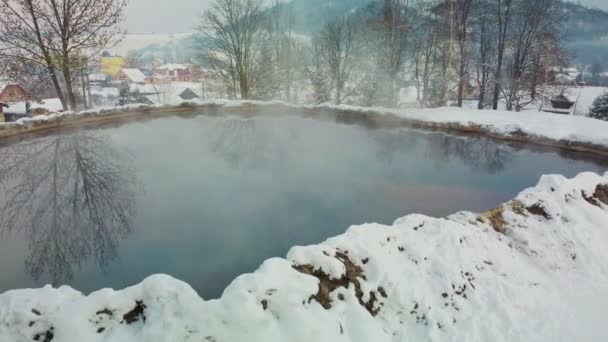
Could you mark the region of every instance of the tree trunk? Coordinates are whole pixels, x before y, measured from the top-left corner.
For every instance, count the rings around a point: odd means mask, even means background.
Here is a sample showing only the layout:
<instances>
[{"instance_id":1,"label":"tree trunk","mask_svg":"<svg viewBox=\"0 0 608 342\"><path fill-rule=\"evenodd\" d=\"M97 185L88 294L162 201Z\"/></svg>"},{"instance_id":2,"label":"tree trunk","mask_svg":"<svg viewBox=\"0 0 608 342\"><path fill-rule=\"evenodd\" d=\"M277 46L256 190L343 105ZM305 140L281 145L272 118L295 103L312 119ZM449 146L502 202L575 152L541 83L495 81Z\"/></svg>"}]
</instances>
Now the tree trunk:
<instances>
[{"instance_id":1,"label":"tree trunk","mask_svg":"<svg viewBox=\"0 0 608 342\"><path fill-rule=\"evenodd\" d=\"M70 110L75 111L77 110L77 107L75 94L73 88L73 83L71 75L72 75L71 72L68 61L64 62L66 63L63 68L63 73L64 79L66 86L66 90L68 98L69 107Z\"/></svg>"},{"instance_id":2,"label":"tree trunk","mask_svg":"<svg viewBox=\"0 0 608 342\"><path fill-rule=\"evenodd\" d=\"M462 107L463 105L464 90L465 84L465 74L466 70L465 61L461 60L459 72L459 82L458 86L457 105L458 107ZM465 57L461 57L461 59L463 58Z\"/></svg>"},{"instance_id":3,"label":"tree trunk","mask_svg":"<svg viewBox=\"0 0 608 342\"><path fill-rule=\"evenodd\" d=\"M50 76L58 98L59 98L61 103L64 110L68 110L66 103L66 101L57 76L57 71L55 67L54 63L46 46L43 38L36 14L34 10L33 4L31 0L27 1L29 13L33 23L37 41L38 46L42 52L45 62L49 71Z\"/></svg>"},{"instance_id":4,"label":"tree trunk","mask_svg":"<svg viewBox=\"0 0 608 342\"><path fill-rule=\"evenodd\" d=\"M493 104L493 109L496 110L498 109L498 105L500 93L500 84L499 84L501 76L503 64L506 41L507 28L509 24L511 7L512 0L506 0L505 6L506 6L504 15L502 9L502 2L499 0L498 15L499 41L498 45L497 64L494 82L495 82Z\"/></svg>"},{"instance_id":5,"label":"tree trunk","mask_svg":"<svg viewBox=\"0 0 608 342\"><path fill-rule=\"evenodd\" d=\"M248 77L247 79L246 75L241 75L239 81L240 91L241 95L241 99L245 100L249 99L250 95Z\"/></svg>"},{"instance_id":6,"label":"tree trunk","mask_svg":"<svg viewBox=\"0 0 608 342\"><path fill-rule=\"evenodd\" d=\"M478 109L480 110L484 109L485 96L487 79L487 74L485 70L485 66L484 65L482 72L482 78L479 91L479 96Z\"/></svg>"}]
</instances>

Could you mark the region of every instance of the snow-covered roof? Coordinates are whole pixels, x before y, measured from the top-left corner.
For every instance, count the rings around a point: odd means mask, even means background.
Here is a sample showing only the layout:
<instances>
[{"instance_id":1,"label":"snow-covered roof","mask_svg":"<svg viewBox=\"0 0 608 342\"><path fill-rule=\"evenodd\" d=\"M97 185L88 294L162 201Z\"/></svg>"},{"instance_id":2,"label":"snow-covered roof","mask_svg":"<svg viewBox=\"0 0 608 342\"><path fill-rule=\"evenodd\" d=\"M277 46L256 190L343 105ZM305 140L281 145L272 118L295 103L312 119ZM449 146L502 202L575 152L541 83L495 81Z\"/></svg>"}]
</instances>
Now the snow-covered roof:
<instances>
[{"instance_id":1,"label":"snow-covered roof","mask_svg":"<svg viewBox=\"0 0 608 342\"><path fill-rule=\"evenodd\" d=\"M98 73L92 73L94 74L89 74L89 81L95 82L106 81L108 78L108 76L104 74Z\"/></svg>"},{"instance_id":2,"label":"snow-covered roof","mask_svg":"<svg viewBox=\"0 0 608 342\"><path fill-rule=\"evenodd\" d=\"M119 95L119 90L118 88L110 87L105 87L101 88L91 88L91 94L93 95L105 97L118 97Z\"/></svg>"},{"instance_id":3,"label":"snow-covered roof","mask_svg":"<svg viewBox=\"0 0 608 342\"><path fill-rule=\"evenodd\" d=\"M137 83L142 83L145 81L146 77L144 73L141 70L132 68L126 68L121 70L122 73L131 81Z\"/></svg>"},{"instance_id":4,"label":"snow-covered roof","mask_svg":"<svg viewBox=\"0 0 608 342\"><path fill-rule=\"evenodd\" d=\"M149 84L131 84L130 87L130 91L132 92L136 91L143 94L155 94L159 92L157 87L153 85Z\"/></svg>"},{"instance_id":5,"label":"snow-covered roof","mask_svg":"<svg viewBox=\"0 0 608 342\"><path fill-rule=\"evenodd\" d=\"M189 69L189 66L182 64L176 64L168 63L170 64L165 64L158 67L155 69L162 70L167 70L171 71L176 70L182 70Z\"/></svg>"}]
</instances>

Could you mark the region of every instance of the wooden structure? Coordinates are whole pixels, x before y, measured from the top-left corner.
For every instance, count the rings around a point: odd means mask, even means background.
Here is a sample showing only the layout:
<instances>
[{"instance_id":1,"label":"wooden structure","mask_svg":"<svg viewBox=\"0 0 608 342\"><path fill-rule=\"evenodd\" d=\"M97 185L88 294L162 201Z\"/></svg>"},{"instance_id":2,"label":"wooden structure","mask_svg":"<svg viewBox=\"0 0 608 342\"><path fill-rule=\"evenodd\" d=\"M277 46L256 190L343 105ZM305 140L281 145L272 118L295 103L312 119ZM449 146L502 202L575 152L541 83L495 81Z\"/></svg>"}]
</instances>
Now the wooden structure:
<instances>
[{"instance_id":1,"label":"wooden structure","mask_svg":"<svg viewBox=\"0 0 608 342\"><path fill-rule=\"evenodd\" d=\"M5 117L3 112L5 107L6 109L8 106L8 104L4 102L0 102L0 123L5 121Z\"/></svg>"},{"instance_id":2,"label":"wooden structure","mask_svg":"<svg viewBox=\"0 0 608 342\"><path fill-rule=\"evenodd\" d=\"M184 100L187 100L200 99L200 96L195 93L192 89L188 88L186 88L183 92L179 94L179 97Z\"/></svg>"},{"instance_id":3,"label":"wooden structure","mask_svg":"<svg viewBox=\"0 0 608 342\"><path fill-rule=\"evenodd\" d=\"M569 100L566 96L562 95L559 95L554 98L551 101L553 108L563 110L569 110L576 103L574 102Z\"/></svg>"}]
</instances>

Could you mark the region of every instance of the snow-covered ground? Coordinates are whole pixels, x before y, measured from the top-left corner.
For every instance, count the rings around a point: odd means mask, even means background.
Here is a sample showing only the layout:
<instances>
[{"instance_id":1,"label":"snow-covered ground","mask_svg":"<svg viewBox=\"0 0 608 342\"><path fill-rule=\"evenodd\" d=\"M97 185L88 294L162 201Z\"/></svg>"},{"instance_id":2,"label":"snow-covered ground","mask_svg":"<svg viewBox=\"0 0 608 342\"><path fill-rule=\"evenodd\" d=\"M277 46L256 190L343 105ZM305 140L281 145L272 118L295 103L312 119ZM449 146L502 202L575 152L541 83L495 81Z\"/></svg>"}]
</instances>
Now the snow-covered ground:
<instances>
[{"instance_id":1,"label":"snow-covered ground","mask_svg":"<svg viewBox=\"0 0 608 342\"><path fill-rule=\"evenodd\" d=\"M230 109L241 108L262 113L267 109L290 115L297 110L305 110L315 113L326 111L340 113L344 115L365 114L382 122L384 115L386 120L393 120L395 117L402 121L393 124L411 125L420 128L426 128L489 134L496 137L578 149L592 150L598 152L608 152L608 122L579 116L572 116L539 112L518 112L481 110L474 110L463 108L412 109L390 109L378 107L374 108L327 104L307 106L292 105L278 101L238 101L216 100L205 101L195 100L193 101L180 101L188 104L193 112L205 113L205 107L212 107L215 111L219 106ZM34 126L45 123L58 124L93 116L120 115L122 111L136 111L141 108L145 113L155 109L161 109L170 113L172 107L165 105L142 106L138 105L130 105L126 107L106 107L79 113L61 113L21 119L14 123L0 124L0 129L16 128L22 131L32 125Z\"/></svg>"},{"instance_id":2,"label":"snow-covered ground","mask_svg":"<svg viewBox=\"0 0 608 342\"><path fill-rule=\"evenodd\" d=\"M474 110L458 108L441 108L437 109L416 109L398 110L376 109L383 112L392 114L402 118L431 123L457 124L463 126L480 126L489 131L497 134L510 135L525 134L532 137L547 138L557 141L564 140L575 142L585 142L608 146L608 122L579 116L572 116L540 112L518 112L506 111Z\"/></svg>"},{"instance_id":3,"label":"snow-covered ground","mask_svg":"<svg viewBox=\"0 0 608 342\"><path fill-rule=\"evenodd\" d=\"M589 115L591 107L594 101L599 97L605 93L608 93L608 88L604 87L584 87L580 88L572 88L568 90L569 95L571 93L573 99L576 103L573 109L574 115L586 116Z\"/></svg>"},{"instance_id":4,"label":"snow-covered ground","mask_svg":"<svg viewBox=\"0 0 608 342\"><path fill-rule=\"evenodd\" d=\"M608 300L608 229L608 176L585 173L572 179L556 176L544 176L536 187L524 191L514 200L489 213L479 214L464 212L442 219L416 215L400 218L393 225L367 224L352 227L345 233L317 245L293 248L285 259L268 259L255 273L242 275L227 288L219 300L206 301L198 297L189 285L164 275L156 275L131 288L118 291L105 289L86 296L68 287L10 291L0 295L0 341L7 341L228 341L537 341L607 341L608 332L603 323Z\"/></svg>"}]
</instances>

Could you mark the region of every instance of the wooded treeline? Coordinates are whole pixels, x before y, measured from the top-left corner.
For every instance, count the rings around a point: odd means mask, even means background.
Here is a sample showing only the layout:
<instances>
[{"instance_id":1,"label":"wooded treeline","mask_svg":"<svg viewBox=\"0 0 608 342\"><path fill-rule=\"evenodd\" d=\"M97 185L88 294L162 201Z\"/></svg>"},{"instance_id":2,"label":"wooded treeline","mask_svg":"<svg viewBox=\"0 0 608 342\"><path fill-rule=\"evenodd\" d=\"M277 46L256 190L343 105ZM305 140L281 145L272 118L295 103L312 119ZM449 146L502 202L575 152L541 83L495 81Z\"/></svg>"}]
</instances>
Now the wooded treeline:
<instances>
[{"instance_id":1,"label":"wooded treeline","mask_svg":"<svg viewBox=\"0 0 608 342\"><path fill-rule=\"evenodd\" d=\"M503 105L508 110L521 110L541 97L552 67L567 65L566 54L562 47L564 14L561 0L371 0L368 6L328 22L313 37L296 34L293 29L298 16L289 4L275 2L271 8L263 7L263 0L215 0L199 25L201 64L215 74L230 97L246 99L280 99L291 102L332 102L337 104L378 105L395 107L400 105L400 90L409 86L416 87L418 104L423 108L450 105L462 106L465 101L476 101L479 108L498 108Z\"/></svg>"}]
</instances>

